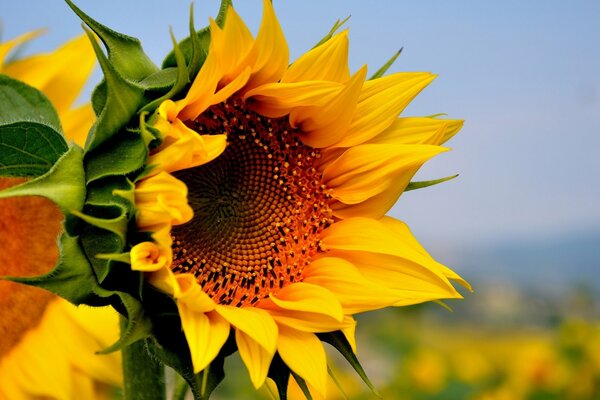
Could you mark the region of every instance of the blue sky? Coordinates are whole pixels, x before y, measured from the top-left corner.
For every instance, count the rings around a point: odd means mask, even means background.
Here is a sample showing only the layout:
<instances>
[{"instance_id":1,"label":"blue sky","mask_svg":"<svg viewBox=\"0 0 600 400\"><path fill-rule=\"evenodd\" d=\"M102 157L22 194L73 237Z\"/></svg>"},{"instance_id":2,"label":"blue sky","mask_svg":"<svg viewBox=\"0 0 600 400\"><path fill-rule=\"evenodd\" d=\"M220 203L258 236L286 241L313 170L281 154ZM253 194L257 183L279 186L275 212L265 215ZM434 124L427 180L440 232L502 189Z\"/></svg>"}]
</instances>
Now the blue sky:
<instances>
[{"instance_id":1,"label":"blue sky","mask_svg":"<svg viewBox=\"0 0 600 400\"><path fill-rule=\"evenodd\" d=\"M541 238L589 229L600 229L600 157L600 31L597 27L600 5L597 1L426 1L276 1L275 6L290 45L292 59L313 46L337 19L350 15L350 60L353 71L367 63L373 72L401 46L404 50L392 71L432 71L440 75L405 111L403 115L429 115L441 112L467 120L463 131L448 144L454 150L440 156L423 168L418 177L426 180L460 172L460 177L454 181L425 190L406 193L390 213L408 222L419 238L429 246L447 246L520 238ZM159 63L171 47L168 31L170 25L179 39L186 36L189 1L77 0L77 4L92 16L114 29L140 38L151 58ZM48 33L30 46L29 51L48 50L81 31L80 22L61 0L2 0L3 39L40 27L49 27ZM255 32L258 26L262 7L259 0L237 0L236 8ZM195 3L197 26L204 25L209 15L216 14L218 2L205 0Z\"/></svg>"}]
</instances>

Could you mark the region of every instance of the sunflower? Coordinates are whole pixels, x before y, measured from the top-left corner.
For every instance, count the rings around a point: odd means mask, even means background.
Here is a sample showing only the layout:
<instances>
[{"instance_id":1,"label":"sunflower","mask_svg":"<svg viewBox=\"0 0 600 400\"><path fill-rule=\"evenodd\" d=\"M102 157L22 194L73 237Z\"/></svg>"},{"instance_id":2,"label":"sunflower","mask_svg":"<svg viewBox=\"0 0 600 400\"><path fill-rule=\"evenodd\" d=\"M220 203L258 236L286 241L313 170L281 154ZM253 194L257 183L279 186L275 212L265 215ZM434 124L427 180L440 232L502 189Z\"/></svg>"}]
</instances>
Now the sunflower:
<instances>
[{"instance_id":1,"label":"sunflower","mask_svg":"<svg viewBox=\"0 0 600 400\"><path fill-rule=\"evenodd\" d=\"M404 107L436 77L429 73L397 73L368 80L366 66L351 74L348 67L348 36L346 30L333 36L289 65L289 50L270 1L265 0L262 23L255 39L234 9L229 6L223 28L211 20L208 56L183 99L163 101L150 124L161 134L162 143L150 153L147 162L151 171L136 183L135 196L137 228L152 235L152 240L137 243L131 250L132 269L145 272L149 283L175 298L196 373L205 369L217 355L233 330L237 347L255 388L263 384L274 357L278 357L317 394L326 396L327 364L325 352L317 334L341 330L354 349L354 314L390 306L401 306L433 300L462 297L449 281L469 285L451 270L434 260L417 241L403 222L385 216L423 162L448 149L439 146L459 130L463 121L421 117L399 117Z\"/></svg>"},{"instance_id":2,"label":"sunflower","mask_svg":"<svg viewBox=\"0 0 600 400\"><path fill-rule=\"evenodd\" d=\"M40 289L0 280L0 399L23 399L46 398L56 399L91 398L105 398L110 388L121 383L119 354L101 357L94 354L115 341L118 336L118 322L116 314L107 309L78 309L59 297ZM89 43L80 38L71 41L53 53L33 56L7 62L7 57L14 48L38 35L35 31L0 45L0 72L21 80L42 90L55 104L68 137L80 139L93 122L90 105L86 105L73 109L72 105L94 65L94 56ZM62 216L58 208L48 200L31 196L0 200L0 240L2 244L0 255L0 275L28 276L48 272L59 257L55 239L59 233ZM0 189L13 186L24 179L18 178L0 178ZM75 60L81 65L81 69L65 68Z\"/></svg>"}]
</instances>

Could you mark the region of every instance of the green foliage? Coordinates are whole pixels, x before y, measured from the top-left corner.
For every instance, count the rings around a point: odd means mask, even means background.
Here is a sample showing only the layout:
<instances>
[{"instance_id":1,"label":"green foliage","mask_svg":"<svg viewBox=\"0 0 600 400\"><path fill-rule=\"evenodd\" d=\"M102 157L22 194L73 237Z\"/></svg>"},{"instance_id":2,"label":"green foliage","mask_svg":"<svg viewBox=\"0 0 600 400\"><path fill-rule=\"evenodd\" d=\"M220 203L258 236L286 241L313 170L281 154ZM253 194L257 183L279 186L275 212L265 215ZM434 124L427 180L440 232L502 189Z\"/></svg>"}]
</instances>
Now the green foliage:
<instances>
[{"instance_id":1,"label":"green foliage","mask_svg":"<svg viewBox=\"0 0 600 400\"><path fill-rule=\"evenodd\" d=\"M59 118L51 103L40 91L21 82L10 78L4 75L0 75L0 131L0 176L11 176L36 177L47 173L63 154L67 151L68 147L63 135Z\"/></svg>"},{"instance_id":2,"label":"green foliage","mask_svg":"<svg viewBox=\"0 0 600 400\"><path fill-rule=\"evenodd\" d=\"M20 81L11 78L0 73L0 105L0 125L5 125L17 122L33 122L45 125L57 132L62 132L60 121L58 115L49 99L42 93L38 90Z\"/></svg>"}]
</instances>

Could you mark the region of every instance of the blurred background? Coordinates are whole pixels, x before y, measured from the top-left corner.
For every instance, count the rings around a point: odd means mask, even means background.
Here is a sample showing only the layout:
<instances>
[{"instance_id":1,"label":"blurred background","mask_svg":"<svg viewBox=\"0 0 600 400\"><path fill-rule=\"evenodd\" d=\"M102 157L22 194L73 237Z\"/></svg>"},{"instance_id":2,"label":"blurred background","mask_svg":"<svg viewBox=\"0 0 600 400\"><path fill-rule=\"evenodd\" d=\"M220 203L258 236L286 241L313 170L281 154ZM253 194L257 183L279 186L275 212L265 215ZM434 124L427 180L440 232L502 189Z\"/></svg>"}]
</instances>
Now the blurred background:
<instances>
[{"instance_id":1,"label":"blurred background","mask_svg":"<svg viewBox=\"0 0 600 400\"><path fill-rule=\"evenodd\" d=\"M460 173L460 177L444 184L404 194L390 214L408 223L417 237L432 255L472 282L476 293L465 293L465 300L448 303L453 313L435 304L372 313L359 318L358 351L367 371L385 399L600 399L600 146L600 2L592 1L433 1L307 1L275 1L275 7L289 44L292 60L313 46L337 20L350 16L350 64L353 71L367 63L373 72L401 47L405 49L390 71L432 71L440 76L412 102L402 115L430 115L438 113L467 120L462 131L447 144L454 149L429 162L416 177L419 181ZM91 16L118 31L140 38L148 54L159 64L171 48L169 26L179 40L187 36L189 1L77 0L77 4ZM82 32L78 19L61 0L1 0L2 41L44 26L49 31L26 47L26 53L48 51ZM231 360L230 376L216 397L223 399L247 398L250 384L238 361ZM348 398L376 398L341 361L335 363L336 374ZM255 33L260 23L262 4L258 1L238 0L235 7ZM219 7L216 0L195 1L196 26L203 26ZM98 69L82 99L88 97L101 75ZM269 398L266 390L258 398Z\"/></svg>"}]
</instances>

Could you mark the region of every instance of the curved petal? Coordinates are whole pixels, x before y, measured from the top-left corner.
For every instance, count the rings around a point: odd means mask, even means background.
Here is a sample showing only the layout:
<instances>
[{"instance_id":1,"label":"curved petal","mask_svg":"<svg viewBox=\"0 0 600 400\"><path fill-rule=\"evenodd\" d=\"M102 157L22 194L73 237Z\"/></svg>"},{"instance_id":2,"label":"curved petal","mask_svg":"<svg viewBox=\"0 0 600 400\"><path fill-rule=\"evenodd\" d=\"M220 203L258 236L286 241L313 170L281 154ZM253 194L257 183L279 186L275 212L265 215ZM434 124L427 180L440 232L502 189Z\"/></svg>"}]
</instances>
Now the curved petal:
<instances>
[{"instance_id":1,"label":"curved petal","mask_svg":"<svg viewBox=\"0 0 600 400\"><path fill-rule=\"evenodd\" d=\"M363 67L346 83L344 89L333 99L322 107L309 107L293 112L290 116L290 122L292 126L301 126L302 131L301 140L306 144L315 148L321 148L329 146L338 141L346 134L354 115L357 104L358 97L366 77L367 68Z\"/></svg>"},{"instance_id":2,"label":"curved petal","mask_svg":"<svg viewBox=\"0 0 600 400\"><path fill-rule=\"evenodd\" d=\"M409 180L425 161L438 154L448 150L444 147L425 145L416 145L364 144L350 148L339 157L323 167L323 179L328 188L332 188L332 197L346 204L357 204L392 188L392 190L400 175L409 175ZM407 178L403 183L407 184Z\"/></svg>"},{"instance_id":3,"label":"curved petal","mask_svg":"<svg viewBox=\"0 0 600 400\"><path fill-rule=\"evenodd\" d=\"M327 332L347 329L354 325L354 321L347 316L341 321L326 315L318 313L300 311L284 310L279 310L267 305L269 313L279 326L283 326L284 325L299 331L312 333Z\"/></svg>"},{"instance_id":4,"label":"curved petal","mask_svg":"<svg viewBox=\"0 0 600 400\"><path fill-rule=\"evenodd\" d=\"M326 42L304 54L292 63L281 79L282 83L307 81L312 80L318 80L338 82L342 83L348 80L350 76L348 65L348 31L344 30L334 36Z\"/></svg>"},{"instance_id":5,"label":"curved petal","mask_svg":"<svg viewBox=\"0 0 600 400\"><path fill-rule=\"evenodd\" d=\"M344 314L340 303L334 294L323 287L309 283L299 282L286 286L275 294L271 293L269 296L275 305L284 310L302 311L327 315L339 321L343 320Z\"/></svg>"},{"instance_id":6,"label":"curved petal","mask_svg":"<svg viewBox=\"0 0 600 400\"><path fill-rule=\"evenodd\" d=\"M289 61L289 51L286 39L274 11L272 4L270 0L263 0L263 16L261 24L254 46L256 57L252 67L252 75L246 87L248 90L267 83L279 81L281 77L288 67Z\"/></svg>"},{"instance_id":7,"label":"curved petal","mask_svg":"<svg viewBox=\"0 0 600 400\"><path fill-rule=\"evenodd\" d=\"M405 117L396 119L386 130L369 141L368 143L387 144L426 144L439 145L445 142L460 130L464 121L458 120L439 119L428 117Z\"/></svg>"},{"instance_id":8,"label":"curved petal","mask_svg":"<svg viewBox=\"0 0 600 400\"><path fill-rule=\"evenodd\" d=\"M460 297L460 295L449 282L444 271L437 262L419 248L414 247L414 239L409 231L399 232L395 231L379 221L366 218L352 218L336 222L322 233L322 240L324 247L330 251L329 255L339 257L347 260L358 267L362 274L374 282L394 289L418 292L423 291L430 292L436 298L447 298Z\"/></svg>"},{"instance_id":9,"label":"curved petal","mask_svg":"<svg viewBox=\"0 0 600 400\"><path fill-rule=\"evenodd\" d=\"M294 83L277 83L265 84L247 92L244 97L248 102L248 106L255 111L268 117L275 118L281 117L288 114L296 108L300 107L323 106L333 99L343 90L344 86L338 83L322 81L305 81Z\"/></svg>"},{"instance_id":10,"label":"curved petal","mask_svg":"<svg viewBox=\"0 0 600 400\"><path fill-rule=\"evenodd\" d=\"M405 242L409 243L411 247L427 257L433 259L426 250L416 239L412 234L407 224L392 217L383 217L380 221L394 232L397 236L401 236ZM439 263L436 263L439 270L448 278L457 282L466 288L472 291L471 285L465 280L447 267Z\"/></svg>"},{"instance_id":11,"label":"curved petal","mask_svg":"<svg viewBox=\"0 0 600 400\"><path fill-rule=\"evenodd\" d=\"M255 341L241 330L237 329L235 332L236 336L236 341L240 355L248 370L251 381L256 389L263 385L267 376L271 361L274 355L274 351L272 352L267 351L264 347Z\"/></svg>"},{"instance_id":12,"label":"curved petal","mask_svg":"<svg viewBox=\"0 0 600 400\"><path fill-rule=\"evenodd\" d=\"M304 278L304 282L320 286L334 294L342 305L345 314L353 314L382 308L394 305L404 297L402 293L395 292L372 282L366 279L353 264L344 259L332 257L324 257L312 262L303 272Z\"/></svg>"},{"instance_id":13,"label":"curved petal","mask_svg":"<svg viewBox=\"0 0 600 400\"><path fill-rule=\"evenodd\" d=\"M322 397L326 397L327 375L327 361L324 349L320 341L314 334L303 332L283 326L281 326L277 346L277 350L283 360L288 367L316 389Z\"/></svg>"},{"instance_id":14,"label":"curved petal","mask_svg":"<svg viewBox=\"0 0 600 400\"><path fill-rule=\"evenodd\" d=\"M216 312L207 312L209 313L198 312L188 307L187 303L183 302L178 302L178 308L181 319L183 329L190 351L195 374L202 371L211 363L218 354L228 337L230 332L230 326L228 322Z\"/></svg>"},{"instance_id":15,"label":"curved petal","mask_svg":"<svg viewBox=\"0 0 600 400\"><path fill-rule=\"evenodd\" d=\"M266 350L269 354L274 354L276 346L278 331L277 326L271 316L264 310L253 307L242 308L230 306L224 306L218 305L216 311L237 329L242 331Z\"/></svg>"},{"instance_id":16,"label":"curved petal","mask_svg":"<svg viewBox=\"0 0 600 400\"><path fill-rule=\"evenodd\" d=\"M429 73L398 73L365 82L358 104L354 118L347 134L334 146L343 147L349 147L365 142L381 133L391 125L402 111L418 93L428 85L436 76Z\"/></svg>"}]
</instances>

